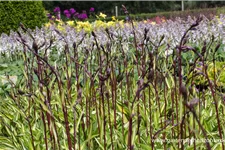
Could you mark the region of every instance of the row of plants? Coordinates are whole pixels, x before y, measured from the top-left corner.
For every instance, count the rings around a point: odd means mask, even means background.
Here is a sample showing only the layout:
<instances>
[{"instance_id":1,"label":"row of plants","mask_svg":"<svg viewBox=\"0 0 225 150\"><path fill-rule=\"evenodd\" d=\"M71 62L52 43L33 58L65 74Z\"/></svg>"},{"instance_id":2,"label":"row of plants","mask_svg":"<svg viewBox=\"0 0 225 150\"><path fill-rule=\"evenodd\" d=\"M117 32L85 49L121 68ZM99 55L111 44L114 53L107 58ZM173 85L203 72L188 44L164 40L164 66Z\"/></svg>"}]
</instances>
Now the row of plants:
<instances>
[{"instance_id":1,"label":"row of plants","mask_svg":"<svg viewBox=\"0 0 225 150\"><path fill-rule=\"evenodd\" d=\"M40 28L42 29L37 28L33 31L29 29L29 31L33 33L40 38L36 39L39 43L43 42L43 39L49 39L52 35L57 40L57 44L53 45L59 50L60 55L63 43L60 37L53 31L58 30L65 36L69 43L73 42L74 38L78 40L82 38L84 34L88 35L85 39L86 42L82 42L82 46L86 46L86 45L90 40L93 41L93 39L90 35L92 30L101 37L101 44L105 45L107 42L107 37L104 33L106 28L112 32L117 36L124 36L129 39L132 39L132 24L129 22L115 20L111 22L105 22L103 17L101 18L104 20L98 20L95 22L91 23L87 21L85 22L63 22L59 20L58 22L51 24L46 24L46 27ZM159 19L159 23L150 20L146 20L139 22L133 22L137 35L138 41L142 41L143 27L149 29L148 36L155 42L159 41L161 36L165 35L164 36L163 42L168 43L169 49L167 50L170 54L172 49L177 45L179 40L184 32L188 28L189 24L194 22L194 18L188 17L186 21L180 18L177 18L176 21ZM223 38L224 34L224 28L225 18L224 14L219 16L215 16L214 19L210 20L208 18L204 17L200 28L196 28L197 30L191 32L187 40L195 46L200 45L202 40L209 42L210 38L213 34L216 40L222 40L223 45L225 42ZM9 55L17 51L23 51L23 47L21 45L17 40L18 36L17 33L12 31L9 35L3 33L0 38L1 45L0 50L1 53L5 53L5 55ZM27 39L28 45L32 46L32 41L28 34L23 34L24 38ZM224 59L221 53L221 61ZM21 27L18 31L22 31ZM137 44L141 44L140 42Z\"/></svg>"},{"instance_id":2,"label":"row of plants","mask_svg":"<svg viewBox=\"0 0 225 150\"><path fill-rule=\"evenodd\" d=\"M211 8L199 9L195 9L182 11L164 12L151 13L133 14L129 15L134 19L138 20L139 21L150 19L157 17L164 17L168 19L174 19L177 17L185 18L189 16L193 16L197 17L201 14L207 17L208 18L213 18L214 15L219 15L224 13L224 8L223 7L219 8ZM86 20L91 21L89 22L95 21L96 17L95 10L92 6L87 12L87 10L83 10L82 13L76 12L74 8L67 9L63 11L60 12L60 8L58 7L57 6L54 10L54 15L55 13L56 18L60 19L61 18L58 14L58 12L64 16L63 18L71 19L76 20L74 19L82 20ZM117 19L121 20L125 20L127 19L126 15L122 16L118 16ZM111 17L105 17L106 21L111 21ZM48 15L51 19L52 15ZM83 17L82 14L85 14ZM72 11L69 10L71 9Z\"/></svg>"},{"instance_id":3,"label":"row of plants","mask_svg":"<svg viewBox=\"0 0 225 150\"><path fill-rule=\"evenodd\" d=\"M70 20L71 22L76 20L93 22L97 19L98 20L98 16L104 16L101 12L100 15L96 16L95 10L92 6L89 10L83 10L82 12L78 12L73 8L62 10L58 7L57 7L50 13L45 12L42 2L8 2L4 2L0 2L0 6L1 10L4 10L0 13L1 19L0 30L0 34L5 33L9 34L10 30L16 31L18 28L20 23L22 23L28 27L28 28L35 29L36 26L40 27L47 22L47 17L50 21L56 19L66 21ZM115 19L121 20L128 21L131 18L140 21L151 19L152 20L157 20L158 17L162 18L173 19L177 17L185 18L189 15L194 16L198 16L199 14L203 14L209 18L212 18L213 15L217 15L221 13L224 13L223 8L210 8L212 9L193 10L189 10L182 12L165 12L146 14L140 14L130 15L130 18L128 18L125 16L119 16ZM104 19L106 21L112 21L112 16L106 17L105 15Z\"/></svg>"},{"instance_id":4,"label":"row of plants","mask_svg":"<svg viewBox=\"0 0 225 150\"><path fill-rule=\"evenodd\" d=\"M108 2L95 1L89 2L85 2L79 1L73 2L69 1L71 2L43 2L46 9L47 10L51 11L57 6L61 7L63 9L67 9L71 7L75 8L78 12L82 12L82 10L88 10L91 6L95 8L95 12L97 13L102 12L108 15L109 16L111 16L115 14L115 7L118 6L118 15L124 15L121 5L125 5L129 9L131 14L149 13L153 13L165 11L178 11L182 9L181 1L163 1L165 2L159 1L132 1L120 1L114 2L116 1ZM196 1L195 2L191 1L185 1L184 4L184 8L185 10L196 9L219 7L223 7L225 3L221 1L213 1L215 2L210 1L206 1L202 2Z\"/></svg>"},{"instance_id":5,"label":"row of plants","mask_svg":"<svg viewBox=\"0 0 225 150\"><path fill-rule=\"evenodd\" d=\"M165 12L161 12L146 14L131 14L130 17L134 20L140 21L147 20L156 20L159 18L174 19L177 17L179 17L183 19L189 17L187 16L198 17L199 15L203 15L208 18L211 19L216 15L224 14L223 7L219 8L215 8L199 9L187 10L183 11ZM56 7L54 10L54 14L47 14L47 15L50 20L54 20L56 19L61 20L61 18L65 18L62 20L66 21L70 20L73 21L78 20L82 21L86 21L93 22L97 20L95 19L99 19L98 15L95 14L95 9L92 7L89 9L88 14L86 10L83 10L82 13L76 12L77 11L73 8L67 9L63 11L61 11L59 7ZM128 16L118 16L116 18L119 20L129 21L127 20L131 19L126 17ZM112 17L108 17L105 15L104 19L106 21L112 21ZM100 16L104 15L104 14L100 13ZM62 15L64 17L61 17L61 13Z\"/></svg>"},{"instance_id":6,"label":"row of plants","mask_svg":"<svg viewBox=\"0 0 225 150\"><path fill-rule=\"evenodd\" d=\"M223 14L225 13L224 11L224 7L220 7L218 8L210 8L200 9L196 9L181 11L166 12L148 13L134 14L130 14L130 17L135 20L140 21L151 19L158 17L162 18L163 17L167 19L171 19L173 20L179 17L183 19L187 18L188 16L197 17L200 15L203 15L212 20L213 16ZM118 20L126 20L127 16L126 15L122 15L117 17ZM111 17L106 17L105 19L106 21L110 21L111 19ZM96 20L94 19L88 19L91 22Z\"/></svg>"},{"instance_id":7,"label":"row of plants","mask_svg":"<svg viewBox=\"0 0 225 150\"><path fill-rule=\"evenodd\" d=\"M221 15L210 20L203 16L199 18L189 18L185 20L178 18L174 21L167 20L155 25L146 21L136 22L130 20L126 23L115 21L112 26L99 26L86 31L84 27L78 29L74 26L62 24L60 30L56 24L39 29L31 30L22 25L17 32L12 32L8 35L2 34L0 38L0 75L0 140L0 149L70 149L147 149L224 149L224 142L215 142L224 139L225 132L224 123L224 75L223 71L225 66L224 59L224 32L225 16ZM204 142L191 141L187 139L204 139ZM162 142L171 139L181 140L177 142ZM127 10L123 7L127 16L131 18Z\"/></svg>"},{"instance_id":8,"label":"row of plants","mask_svg":"<svg viewBox=\"0 0 225 150\"><path fill-rule=\"evenodd\" d=\"M70 8L69 10L67 9L63 11L64 16L68 19L74 20L77 19L82 21L83 20L87 19L88 18L92 18L96 16L94 16L95 12L94 12L95 10L92 6L89 10L89 15L88 15L86 10L83 10L82 13L77 12L74 8ZM53 13L48 13L47 16L49 19L50 20L54 20L56 19L61 20L61 11L60 7L55 7L54 9L54 13L52 14Z\"/></svg>"}]
</instances>

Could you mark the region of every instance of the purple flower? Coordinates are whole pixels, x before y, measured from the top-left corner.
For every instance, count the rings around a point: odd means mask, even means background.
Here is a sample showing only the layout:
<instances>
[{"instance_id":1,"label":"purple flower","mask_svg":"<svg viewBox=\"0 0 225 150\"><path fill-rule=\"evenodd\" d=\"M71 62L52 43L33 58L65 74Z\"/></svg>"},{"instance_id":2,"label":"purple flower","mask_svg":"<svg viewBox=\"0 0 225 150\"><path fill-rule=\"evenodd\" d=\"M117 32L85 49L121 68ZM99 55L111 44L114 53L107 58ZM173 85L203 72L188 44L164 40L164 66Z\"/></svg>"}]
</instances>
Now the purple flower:
<instances>
[{"instance_id":1,"label":"purple flower","mask_svg":"<svg viewBox=\"0 0 225 150\"><path fill-rule=\"evenodd\" d=\"M66 14L65 14L67 18L70 18L72 16L70 15L72 14L68 13Z\"/></svg>"},{"instance_id":2,"label":"purple flower","mask_svg":"<svg viewBox=\"0 0 225 150\"><path fill-rule=\"evenodd\" d=\"M80 19L82 19L82 14L79 14L78 17Z\"/></svg>"},{"instance_id":3,"label":"purple flower","mask_svg":"<svg viewBox=\"0 0 225 150\"><path fill-rule=\"evenodd\" d=\"M64 14L67 15L65 14L70 14L69 10L64 10Z\"/></svg>"},{"instance_id":4,"label":"purple flower","mask_svg":"<svg viewBox=\"0 0 225 150\"><path fill-rule=\"evenodd\" d=\"M79 14L77 11L73 16L74 18L78 18Z\"/></svg>"},{"instance_id":5,"label":"purple flower","mask_svg":"<svg viewBox=\"0 0 225 150\"><path fill-rule=\"evenodd\" d=\"M53 17L52 16L49 12L47 15L47 16L49 19Z\"/></svg>"},{"instance_id":6,"label":"purple flower","mask_svg":"<svg viewBox=\"0 0 225 150\"><path fill-rule=\"evenodd\" d=\"M49 13L48 12L47 17L49 20L53 20L52 15Z\"/></svg>"},{"instance_id":7,"label":"purple flower","mask_svg":"<svg viewBox=\"0 0 225 150\"><path fill-rule=\"evenodd\" d=\"M87 17L88 19L87 14L83 14L83 19L87 19Z\"/></svg>"},{"instance_id":8,"label":"purple flower","mask_svg":"<svg viewBox=\"0 0 225 150\"><path fill-rule=\"evenodd\" d=\"M55 7L54 10L54 12L60 12L60 7Z\"/></svg>"},{"instance_id":9,"label":"purple flower","mask_svg":"<svg viewBox=\"0 0 225 150\"><path fill-rule=\"evenodd\" d=\"M92 6L89 11L92 12L96 11L95 10Z\"/></svg>"},{"instance_id":10,"label":"purple flower","mask_svg":"<svg viewBox=\"0 0 225 150\"><path fill-rule=\"evenodd\" d=\"M70 8L70 13L73 14L77 11L73 8Z\"/></svg>"},{"instance_id":11,"label":"purple flower","mask_svg":"<svg viewBox=\"0 0 225 150\"><path fill-rule=\"evenodd\" d=\"M88 18L86 13L81 13L83 14L79 14L78 17L79 19L84 20Z\"/></svg>"}]
</instances>

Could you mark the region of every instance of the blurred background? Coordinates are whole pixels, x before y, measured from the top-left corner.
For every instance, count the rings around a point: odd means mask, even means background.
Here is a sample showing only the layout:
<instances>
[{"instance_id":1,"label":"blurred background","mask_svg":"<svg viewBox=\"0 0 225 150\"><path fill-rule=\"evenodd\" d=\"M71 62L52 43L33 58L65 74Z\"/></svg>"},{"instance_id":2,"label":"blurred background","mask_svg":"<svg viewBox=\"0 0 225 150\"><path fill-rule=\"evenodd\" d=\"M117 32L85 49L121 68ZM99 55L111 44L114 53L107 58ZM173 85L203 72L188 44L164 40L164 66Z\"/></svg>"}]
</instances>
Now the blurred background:
<instances>
[{"instance_id":1,"label":"blurred background","mask_svg":"<svg viewBox=\"0 0 225 150\"><path fill-rule=\"evenodd\" d=\"M60 7L62 11L63 10L71 8L73 8L80 12L83 10L88 10L91 8L89 7L94 7L96 13L102 12L110 16L115 15L115 6L118 6L118 15L124 15L122 10L121 5L125 5L131 14L152 13L168 11L177 11L182 10L182 1L44 1L43 3L46 10L50 11L51 13L56 6ZM225 1L183 1L183 6L184 10L198 9L203 8L212 8L225 6Z\"/></svg>"}]
</instances>

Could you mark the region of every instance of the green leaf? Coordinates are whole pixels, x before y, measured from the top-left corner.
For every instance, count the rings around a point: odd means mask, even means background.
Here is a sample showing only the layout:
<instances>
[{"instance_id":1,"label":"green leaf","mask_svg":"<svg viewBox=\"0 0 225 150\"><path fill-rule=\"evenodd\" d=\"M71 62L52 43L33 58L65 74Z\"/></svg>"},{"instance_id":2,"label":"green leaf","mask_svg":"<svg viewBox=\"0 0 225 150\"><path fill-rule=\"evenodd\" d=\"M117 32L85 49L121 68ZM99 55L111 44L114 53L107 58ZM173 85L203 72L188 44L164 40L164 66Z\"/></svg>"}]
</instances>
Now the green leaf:
<instances>
[{"instance_id":1,"label":"green leaf","mask_svg":"<svg viewBox=\"0 0 225 150\"><path fill-rule=\"evenodd\" d=\"M150 146L146 144L138 144L138 148L139 146L141 150L151 150L152 149L151 146Z\"/></svg>"},{"instance_id":2,"label":"green leaf","mask_svg":"<svg viewBox=\"0 0 225 150\"><path fill-rule=\"evenodd\" d=\"M6 64L0 64L0 71L4 71L3 70L8 68L8 65Z\"/></svg>"}]
</instances>

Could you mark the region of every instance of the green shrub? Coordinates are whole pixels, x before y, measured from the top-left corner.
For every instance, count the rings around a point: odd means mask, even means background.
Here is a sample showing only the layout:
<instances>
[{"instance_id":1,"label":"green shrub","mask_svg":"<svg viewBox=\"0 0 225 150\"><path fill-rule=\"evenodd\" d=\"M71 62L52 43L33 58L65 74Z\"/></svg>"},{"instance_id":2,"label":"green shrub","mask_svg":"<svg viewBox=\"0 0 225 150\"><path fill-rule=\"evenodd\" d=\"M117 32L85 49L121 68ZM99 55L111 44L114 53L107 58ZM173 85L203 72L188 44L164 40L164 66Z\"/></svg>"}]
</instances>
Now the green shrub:
<instances>
[{"instance_id":1,"label":"green shrub","mask_svg":"<svg viewBox=\"0 0 225 150\"><path fill-rule=\"evenodd\" d=\"M41 1L4 1L0 2L0 19L1 17L0 24L0 34L3 33L9 33L11 29L12 30L15 30L14 31L18 29L20 23L22 23L29 28L34 29L37 25L37 27L41 27L41 25L47 21L47 19L44 11L45 11Z\"/></svg>"},{"instance_id":2,"label":"green shrub","mask_svg":"<svg viewBox=\"0 0 225 150\"><path fill-rule=\"evenodd\" d=\"M215 15L225 14L225 7L221 7L219 8L215 8L197 9L181 11L166 12L148 13L136 14L132 14L129 16L133 17L131 18L139 21L143 20L150 19L154 18L158 16L160 17L164 17L168 19L175 19L176 17L187 18L188 15L197 17L201 14L205 16L210 19ZM125 15L123 16L119 16L115 19L124 20L125 20L126 16ZM108 17L104 20L108 21L112 20L111 17Z\"/></svg>"}]
</instances>

